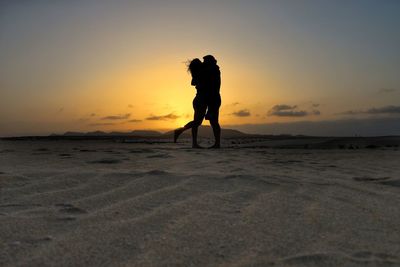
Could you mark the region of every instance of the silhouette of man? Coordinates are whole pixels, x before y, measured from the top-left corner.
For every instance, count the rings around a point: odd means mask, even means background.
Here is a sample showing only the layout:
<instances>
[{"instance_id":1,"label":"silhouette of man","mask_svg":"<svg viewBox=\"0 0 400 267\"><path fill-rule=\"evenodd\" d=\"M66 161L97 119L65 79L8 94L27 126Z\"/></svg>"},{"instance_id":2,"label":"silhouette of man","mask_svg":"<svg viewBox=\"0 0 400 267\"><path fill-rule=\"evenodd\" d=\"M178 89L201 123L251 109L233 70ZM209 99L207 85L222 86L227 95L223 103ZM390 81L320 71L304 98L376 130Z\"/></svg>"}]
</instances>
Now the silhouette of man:
<instances>
[{"instance_id":1,"label":"silhouette of man","mask_svg":"<svg viewBox=\"0 0 400 267\"><path fill-rule=\"evenodd\" d=\"M207 55L203 57L203 65L202 80L204 89L206 96L207 112L205 116L205 119L210 121L210 124L213 130L215 141L214 145L210 148L220 148L220 139L221 129L219 123L219 109L221 105L221 98L220 94L221 78L219 66L217 64L217 60L211 55Z\"/></svg>"}]
</instances>

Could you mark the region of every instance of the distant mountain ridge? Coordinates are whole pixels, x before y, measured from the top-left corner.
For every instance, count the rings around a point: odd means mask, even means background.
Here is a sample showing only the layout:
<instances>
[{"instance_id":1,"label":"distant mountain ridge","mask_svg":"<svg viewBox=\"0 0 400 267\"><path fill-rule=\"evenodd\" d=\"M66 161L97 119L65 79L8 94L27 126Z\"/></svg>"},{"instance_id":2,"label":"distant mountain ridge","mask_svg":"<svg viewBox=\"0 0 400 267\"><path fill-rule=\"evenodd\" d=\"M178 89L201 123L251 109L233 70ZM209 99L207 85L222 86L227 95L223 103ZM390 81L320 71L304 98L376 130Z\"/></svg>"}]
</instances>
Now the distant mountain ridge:
<instances>
[{"instance_id":1,"label":"distant mountain ridge","mask_svg":"<svg viewBox=\"0 0 400 267\"><path fill-rule=\"evenodd\" d=\"M281 148L318 149L391 149L398 150L400 146L400 136L384 136L366 137L354 136L340 137L292 135L288 134L274 135L265 135L249 134L233 129L221 129L221 137L225 147L260 148ZM53 134L46 136L34 136L2 137L0 140L8 140L12 141L23 140L30 140L37 141L41 140L52 141L84 141L95 140L131 143L147 143L151 144L158 143L172 143L174 131L162 132L150 130L137 130L128 132L105 132L101 131L81 132L69 131L62 134ZM207 126L203 126L199 128L199 138L209 138L213 139L213 132L211 127ZM191 137L191 131L187 130L181 137L182 139ZM191 142L187 139L186 142Z\"/></svg>"},{"instance_id":2,"label":"distant mountain ridge","mask_svg":"<svg viewBox=\"0 0 400 267\"><path fill-rule=\"evenodd\" d=\"M49 136L53 136L75 137L133 137L156 138L173 138L173 130L163 133L158 131L150 130L135 130L127 132L120 132L116 131L110 132L98 131L84 132L80 132L68 131L63 134L52 134ZM260 136L244 133L240 131L232 129L221 129L221 136L224 138L236 138L245 137ZM199 126L198 136L202 138L213 138L213 133L212 128L209 126ZM191 136L191 132L192 131L188 130L182 134L180 138L187 138Z\"/></svg>"},{"instance_id":3,"label":"distant mountain ridge","mask_svg":"<svg viewBox=\"0 0 400 267\"><path fill-rule=\"evenodd\" d=\"M221 137L226 138L237 138L246 137L257 136L250 134L244 133L240 131L232 129L221 129ZM211 127L209 126L200 126L198 132L198 137L207 138L213 138L213 131ZM187 130L182 134L180 138L186 138L191 137L191 130ZM163 136L172 138L174 133L173 129L172 131L167 132L163 134Z\"/></svg>"},{"instance_id":4,"label":"distant mountain ridge","mask_svg":"<svg viewBox=\"0 0 400 267\"><path fill-rule=\"evenodd\" d=\"M63 134L51 134L51 136L88 136L86 137L95 136L135 136L152 137L161 136L162 134L161 132L149 130L133 130L135 131L126 132L122 132L114 131L110 132L98 131L84 132L80 132L68 131Z\"/></svg>"}]
</instances>

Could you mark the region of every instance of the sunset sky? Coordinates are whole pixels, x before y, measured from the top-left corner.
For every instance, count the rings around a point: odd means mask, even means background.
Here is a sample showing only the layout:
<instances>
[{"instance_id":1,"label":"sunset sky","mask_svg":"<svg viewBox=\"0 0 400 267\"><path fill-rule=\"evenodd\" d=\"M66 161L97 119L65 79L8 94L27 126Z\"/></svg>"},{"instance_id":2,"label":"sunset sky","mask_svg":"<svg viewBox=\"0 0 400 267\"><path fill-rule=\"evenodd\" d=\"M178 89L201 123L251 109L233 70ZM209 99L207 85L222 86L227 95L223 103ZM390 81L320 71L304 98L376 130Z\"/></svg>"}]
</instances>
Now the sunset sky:
<instances>
[{"instance_id":1,"label":"sunset sky","mask_svg":"<svg viewBox=\"0 0 400 267\"><path fill-rule=\"evenodd\" d=\"M220 120L222 126L258 133L281 133L286 132L313 134L306 124L315 127L332 127L332 134L364 134L364 129L378 129L377 134L400 134L400 1L396 0L278 0L274 1L258 0L237 1L233 0L191 0L171 1L167 0L119 1L40 1L0 1L0 136L60 133L67 131L128 131L138 129L168 130L186 124L193 116L192 100L196 89L190 85L191 78L184 65L187 60L212 53L217 59L222 72L222 102ZM349 131L349 124L356 128ZM342 132L333 132L344 127Z\"/></svg>"}]
</instances>

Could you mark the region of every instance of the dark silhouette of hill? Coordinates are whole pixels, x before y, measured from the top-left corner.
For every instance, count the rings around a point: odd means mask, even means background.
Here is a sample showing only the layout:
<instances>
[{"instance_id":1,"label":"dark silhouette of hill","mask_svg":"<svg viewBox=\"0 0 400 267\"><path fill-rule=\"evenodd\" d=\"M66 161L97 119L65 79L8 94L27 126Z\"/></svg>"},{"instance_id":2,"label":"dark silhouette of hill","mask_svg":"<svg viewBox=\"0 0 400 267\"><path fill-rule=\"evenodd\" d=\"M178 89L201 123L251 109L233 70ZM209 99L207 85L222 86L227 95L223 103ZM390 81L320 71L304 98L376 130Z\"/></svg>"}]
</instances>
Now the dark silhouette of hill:
<instances>
[{"instance_id":1,"label":"dark silhouette of hill","mask_svg":"<svg viewBox=\"0 0 400 267\"><path fill-rule=\"evenodd\" d=\"M94 131L92 132L88 132L84 134L87 136L101 136L106 134L105 132L101 131Z\"/></svg>"},{"instance_id":2,"label":"dark silhouette of hill","mask_svg":"<svg viewBox=\"0 0 400 267\"><path fill-rule=\"evenodd\" d=\"M241 138L248 137L261 136L259 135L255 135L244 133L240 131L232 129L221 129L221 134L222 138ZM198 137L205 138L213 138L213 131L211 127L209 126L200 126L198 129ZM163 137L172 138L173 138L174 132L175 131L169 131L165 133L164 132ZM191 137L191 132L189 131L183 133L180 138L187 138Z\"/></svg>"},{"instance_id":3,"label":"dark silhouette of hill","mask_svg":"<svg viewBox=\"0 0 400 267\"><path fill-rule=\"evenodd\" d=\"M128 132L119 132L115 131L111 132L96 131L88 132L78 132L68 131L61 135L53 134L50 136L56 137L56 136L60 137L64 136L65 137L127 137L158 138L162 139L167 138L173 138L173 131L169 131L165 133L160 132L151 130L135 130ZM255 137L261 135L255 135L244 133L240 131L232 129L222 129L221 134L223 138L236 138ZM200 126L199 129L198 136L204 138L213 138L213 133L211 126ZM189 138L192 134L189 132L185 132L181 138Z\"/></svg>"},{"instance_id":4,"label":"dark silhouette of hill","mask_svg":"<svg viewBox=\"0 0 400 267\"><path fill-rule=\"evenodd\" d=\"M86 134L82 132L67 131L69 132L66 132L62 135L65 136L83 136ZM49 136L61 136L58 134L52 134Z\"/></svg>"},{"instance_id":5,"label":"dark silhouette of hill","mask_svg":"<svg viewBox=\"0 0 400 267\"><path fill-rule=\"evenodd\" d=\"M48 136L29 136L13 137L1 138L7 140L26 140L30 139L37 140L108 140L115 139L113 140L124 139L152 139L173 140L173 131L169 131L164 133L158 131L148 130L136 130L128 132L116 132L118 131L108 132L98 131L84 132L68 131L63 134L56 134L54 133ZM221 134L223 138L240 138L257 137L263 135L256 135L244 133L240 131L231 129L222 129L222 134ZM202 138L212 138L213 134L212 128L209 126L199 126L199 132L198 136ZM182 138L189 138L192 134L189 132L182 135Z\"/></svg>"},{"instance_id":6,"label":"dark silhouette of hill","mask_svg":"<svg viewBox=\"0 0 400 267\"><path fill-rule=\"evenodd\" d=\"M147 130L133 130L135 131L125 132L119 132L115 131L107 133L107 132L100 131L84 132L75 132L71 131L65 132L66 133L60 135L58 134L53 134L49 135L52 136L79 137L102 137L125 136L130 137L128 136L141 137L158 137L162 136L162 133L157 131Z\"/></svg>"},{"instance_id":7,"label":"dark silhouette of hill","mask_svg":"<svg viewBox=\"0 0 400 267\"><path fill-rule=\"evenodd\" d=\"M157 131L147 130L133 130L135 131L127 132L112 132L108 133L108 135L115 136L133 136L150 137L157 137L161 135L162 135L162 133Z\"/></svg>"},{"instance_id":8,"label":"dark silhouette of hill","mask_svg":"<svg viewBox=\"0 0 400 267\"><path fill-rule=\"evenodd\" d=\"M391 148L397 150L400 146L400 136L386 136L364 137L359 136L345 137L310 136L285 134L279 135L265 135L249 134L233 129L222 129L221 136L224 140L224 147L237 147L250 148L255 147L259 148L314 149L356 149L363 148L372 149ZM147 130L136 130L128 132L105 132L101 131L83 132L68 131L63 134L52 134L48 136L33 136L11 137L5 137L0 139L5 140L74 140L79 141L100 140L121 142L144 143L168 143L173 142L173 131L162 133L157 131ZM212 139L213 135L211 126L201 126L198 133L199 137ZM183 133L181 138L191 138L191 132Z\"/></svg>"}]
</instances>

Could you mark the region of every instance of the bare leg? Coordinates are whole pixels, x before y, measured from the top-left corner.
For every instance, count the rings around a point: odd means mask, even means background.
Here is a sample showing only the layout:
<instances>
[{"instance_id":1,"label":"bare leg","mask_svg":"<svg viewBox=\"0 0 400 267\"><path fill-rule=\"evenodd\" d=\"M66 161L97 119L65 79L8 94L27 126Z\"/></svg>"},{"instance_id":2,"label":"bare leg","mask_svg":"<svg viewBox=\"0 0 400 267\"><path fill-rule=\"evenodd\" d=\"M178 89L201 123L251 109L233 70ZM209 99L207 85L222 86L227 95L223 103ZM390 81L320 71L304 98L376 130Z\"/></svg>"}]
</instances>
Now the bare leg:
<instances>
[{"instance_id":1,"label":"bare leg","mask_svg":"<svg viewBox=\"0 0 400 267\"><path fill-rule=\"evenodd\" d=\"M204 115L204 112L196 112L195 110L195 116L194 120L188 123L183 127L175 129L174 134L174 142L176 143L177 140L180 135L185 131L189 129L192 129L192 139L193 141L192 146L195 148L200 148L200 147L197 142L197 136L198 128L202 123Z\"/></svg>"},{"instance_id":2,"label":"bare leg","mask_svg":"<svg viewBox=\"0 0 400 267\"><path fill-rule=\"evenodd\" d=\"M174 140L175 144L178 138L185 130L192 129L192 147L194 148L198 148L200 147L197 142L197 136L198 128L202 123L207 107L204 103L201 102L201 100L197 95L193 101L194 113L194 119L188 123L183 127L179 128L174 131Z\"/></svg>"},{"instance_id":3,"label":"bare leg","mask_svg":"<svg viewBox=\"0 0 400 267\"><path fill-rule=\"evenodd\" d=\"M199 126L194 126L193 128L192 126L192 148L202 148L198 145L197 141L198 127Z\"/></svg>"},{"instance_id":4,"label":"bare leg","mask_svg":"<svg viewBox=\"0 0 400 267\"><path fill-rule=\"evenodd\" d=\"M199 122L195 120L188 122L184 127L181 127L174 130L174 142L175 144L177 140L180 135L185 131L196 126Z\"/></svg>"},{"instance_id":5,"label":"bare leg","mask_svg":"<svg viewBox=\"0 0 400 267\"><path fill-rule=\"evenodd\" d=\"M210 123L212 127L215 139L215 142L213 146L209 148L220 148L220 140L221 130L220 126L218 122L218 120L210 120Z\"/></svg>"},{"instance_id":6,"label":"bare leg","mask_svg":"<svg viewBox=\"0 0 400 267\"><path fill-rule=\"evenodd\" d=\"M179 136L186 130L185 127L181 127L174 130L174 143L176 143Z\"/></svg>"}]
</instances>

